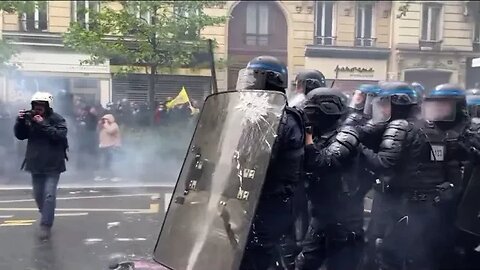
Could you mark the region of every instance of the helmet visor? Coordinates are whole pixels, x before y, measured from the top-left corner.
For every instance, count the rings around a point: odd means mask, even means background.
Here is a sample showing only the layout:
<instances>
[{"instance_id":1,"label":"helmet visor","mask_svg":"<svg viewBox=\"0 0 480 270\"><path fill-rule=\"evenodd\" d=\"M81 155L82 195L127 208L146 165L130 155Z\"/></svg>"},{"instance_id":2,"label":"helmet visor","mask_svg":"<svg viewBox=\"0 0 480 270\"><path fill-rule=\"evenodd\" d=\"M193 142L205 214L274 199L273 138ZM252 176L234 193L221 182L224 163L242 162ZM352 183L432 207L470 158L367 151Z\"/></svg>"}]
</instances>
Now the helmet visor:
<instances>
[{"instance_id":1,"label":"helmet visor","mask_svg":"<svg viewBox=\"0 0 480 270\"><path fill-rule=\"evenodd\" d=\"M422 104L422 113L425 120L436 122L437 121L454 121L456 117L456 100L430 100L426 99Z\"/></svg>"},{"instance_id":2,"label":"helmet visor","mask_svg":"<svg viewBox=\"0 0 480 270\"><path fill-rule=\"evenodd\" d=\"M373 112L372 111L373 107L372 109L373 100L378 96L375 94L367 94L363 111L364 115L368 117L371 117Z\"/></svg>"},{"instance_id":3,"label":"helmet visor","mask_svg":"<svg viewBox=\"0 0 480 270\"><path fill-rule=\"evenodd\" d=\"M238 74L237 84L236 85L236 89L237 91L248 90L265 90L266 80L266 75L265 73L260 71L256 71L252 69L248 69L244 68L246 69L241 69Z\"/></svg>"},{"instance_id":4,"label":"helmet visor","mask_svg":"<svg viewBox=\"0 0 480 270\"><path fill-rule=\"evenodd\" d=\"M364 110L366 100L367 96L366 93L363 92L359 90L355 90L352 97L350 102L349 107L354 109L357 110Z\"/></svg>"},{"instance_id":5,"label":"helmet visor","mask_svg":"<svg viewBox=\"0 0 480 270\"><path fill-rule=\"evenodd\" d=\"M372 101L372 121L375 123L381 123L389 121L391 118L391 99L388 95L387 97L375 97Z\"/></svg>"}]
</instances>

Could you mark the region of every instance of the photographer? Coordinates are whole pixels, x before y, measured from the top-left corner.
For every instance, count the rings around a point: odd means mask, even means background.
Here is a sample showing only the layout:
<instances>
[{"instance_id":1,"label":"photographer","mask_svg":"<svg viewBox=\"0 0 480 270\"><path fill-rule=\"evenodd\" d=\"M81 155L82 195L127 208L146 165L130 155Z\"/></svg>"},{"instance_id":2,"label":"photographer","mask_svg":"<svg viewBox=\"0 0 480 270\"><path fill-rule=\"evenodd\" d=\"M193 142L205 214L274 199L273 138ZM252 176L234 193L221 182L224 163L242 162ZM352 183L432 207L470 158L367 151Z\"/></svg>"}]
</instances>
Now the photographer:
<instances>
[{"instance_id":1,"label":"photographer","mask_svg":"<svg viewBox=\"0 0 480 270\"><path fill-rule=\"evenodd\" d=\"M28 140L26 153L22 168L31 173L34 198L37 204L41 217L39 233L39 237L41 240L50 238L50 231L53 224L55 211L57 185L59 180L60 174L66 170L65 164L66 152L68 146L66 122L64 118L52 110L52 104L53 98L51 94L43 92L36 92L31 99L31 111L20 110L14 128L14 132L17 139L22 140Z\"/></svg>"}]
</instances>

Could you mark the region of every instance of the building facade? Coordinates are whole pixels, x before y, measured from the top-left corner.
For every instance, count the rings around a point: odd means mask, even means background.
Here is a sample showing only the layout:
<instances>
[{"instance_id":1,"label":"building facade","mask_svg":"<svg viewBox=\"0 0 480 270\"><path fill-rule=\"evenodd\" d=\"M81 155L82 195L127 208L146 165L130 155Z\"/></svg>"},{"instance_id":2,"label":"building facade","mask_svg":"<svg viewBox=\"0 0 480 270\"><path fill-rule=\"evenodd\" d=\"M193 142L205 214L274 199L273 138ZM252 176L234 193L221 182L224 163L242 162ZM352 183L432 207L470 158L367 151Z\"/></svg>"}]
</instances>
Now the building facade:
<instances>
[{"instance_id":1,"label":"building facade","mask_svg":"<svg viewBox=\"0 0 480 270\"><path fill-rule=\"evenodd\" d=\"M392 51L390 59L391 63L389 67L389 79L398 79L411 82L416 81L422 83L429 89L440 83L458 83L471 88L479 79L478 71L473 69L471 63L473 58L479 56L479 37L480 21L478 4L471 1L414 1L409 4L409 9L405 16L400 16L398 7L405 2L393 2L393 34Z\"/></svg>"},{"instance_id":2,"label":"building facade","mask_svg":"<svg viewBox=\"0 0 480 270\"><path fill-rule=\"evenodd\" d=\"M75 94L89 101L107 103L111 98L111 79L110 66L108 62L102 65L91 65L81 64L82 60L87 60L90 56L77 53L67 49L63 45L62 35L68 28L71 20L75 20L88 22L88 15L78 12L84 5L98 6L97 1L39 1L39 5L33 11L22 14L2 14L2 38L11 41L18 48L18 54L11 59L11 64L17 66L17 69L4 75L3 79L1 96L6 100L27 99L34 91L48 91L54 93L62 89L70 90Z\"/></svg>"},{"instance_id":3,"label":"building facade","mask_svg":"<svg viewBox=\"0 0 480 270\"><path fill-rule=\"evenodd\" d=\"M479 83L480 69L472 67L472 59L480 56L480 9L476 1L299 1L227 1L223 4L207 9L206 13L216 16L229 16L225 24L203 29L202 36L216 39L215 58L225 63L217 67L217 82L220 90L234 89L238 72L253 57L266 54L278 57L288 65L290 81L299 70L314 68L323 72L330 84L334 83L335 88L350 91L359 84L387 80L419 81L429 88L441 82L458 82L470 88ZM88 28L89 15L79 11L87 5L91 8L99 8L98 1L77 1L47 1L30 14L2 14L2 37L16 43L21 52L10 61L19 67L16 71L6 74L0 84L0 97L13 99L28 91L41 90L69 89L78 95L104 103L123 97L137 96L141 100L147 94L138 89L131 93L126 90L116 96L111 72L116 69L108 63L96 66L79 64L89 57L63 48L62 33L66 31L71 21L80 21ZM210 71L205 69L191 70L177 70L176 75L209 75ZM399 8L408 2L408 12L401 17ZM124 81L117 84L130 89ZM166 82L162 87L168 88Z\"/></svg>"}]
</instances>

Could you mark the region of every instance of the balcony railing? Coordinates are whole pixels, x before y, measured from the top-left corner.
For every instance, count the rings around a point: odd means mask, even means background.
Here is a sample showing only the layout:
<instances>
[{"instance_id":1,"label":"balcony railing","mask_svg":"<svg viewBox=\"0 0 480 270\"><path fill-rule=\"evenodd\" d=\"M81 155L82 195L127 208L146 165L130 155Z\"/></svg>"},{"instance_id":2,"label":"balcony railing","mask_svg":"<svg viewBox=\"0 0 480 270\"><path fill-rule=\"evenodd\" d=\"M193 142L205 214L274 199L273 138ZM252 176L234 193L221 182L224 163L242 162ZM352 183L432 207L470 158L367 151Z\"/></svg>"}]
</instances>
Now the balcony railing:
<instances>
[{"instance_id":1,"label":"balcony railing","mask_svg":"<svg viewBox=\"0 0 480 270\"><path fill-rule=\"evenodd\" d=\"M336 41L336 37L329 36L331 37L325 36L316 36L315 39L315 44L317 45L330 46L334 46Z\"/></svg>"},{"instance_id":2,"label":"balcony railing","mask_svg":"<svg viewBox=\"0 0 480 270\"><path fill-rule=\"evenodd\" d=\"M359 37L355 38L355 46L360 47L374 47L376 44L376 38L364 38Z\"/></svg>"},{"instance_id":3,"label":"balcony railing","mask_svg":"<svg viewBox=\"0 0 480 270\"><path fill-rule=\"evenodd\" d=\"M442 40L421 40L423 39L419 40L419 46L421 50L440 50L441 48Z\"/></svg>"}]
</instances>

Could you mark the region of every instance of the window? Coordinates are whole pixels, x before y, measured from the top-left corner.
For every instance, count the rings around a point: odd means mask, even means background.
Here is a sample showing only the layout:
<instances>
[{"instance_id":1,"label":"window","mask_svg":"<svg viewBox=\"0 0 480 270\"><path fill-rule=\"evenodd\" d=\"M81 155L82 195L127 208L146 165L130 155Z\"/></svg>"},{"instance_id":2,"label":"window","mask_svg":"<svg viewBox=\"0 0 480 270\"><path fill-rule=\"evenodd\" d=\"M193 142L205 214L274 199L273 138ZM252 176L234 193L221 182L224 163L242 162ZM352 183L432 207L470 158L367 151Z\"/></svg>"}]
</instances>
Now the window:
<instances>
[{"instance_id":1,"label":"window","mask_svg":"<svg viewBox=\"0 0 480 270\"><path fill-rule=\"evenodd\" d=\"M183 35L187 40L196 38L200 36L200 29L198 24L193 24L188 20L192 17L197 17L201 15L199 9L194 9L188 5L183 5L180 1L179 4L175 6L175 10L174 14L179 17L177 24L177 28L179 29L181 35Z\"/></svg>"},{"instance_id":2,"label":"window","mask_svg":"<svg viewBox=\"0 0 480 270\"><path fill-rule=\"evenodd\" d=\"M77 1L73 1L72 4L72 17L74 21L79 22L84 28L89 29L92 25L92 16L91 11L96 11L97 13L100 9L99 1L79 0Z\"/></svg>"},{"instance_id":3,"label":"window","mask_svg":"<svg viewBox=\"0 0 480 270\"><path fill-rule=\"evenodd\" d=\"M480 21L476 21L474 25L474 29L473 42L476 43L480 43Z\"/></svg>"},{"instance_id":4,"label":"window","mask_svg":"<svg viewBox=\"0 0 480 270\"><path fill-rule=\"evenodd\" d=\"M21 17L21 26L23 31L46 31L48 27L47 15L47 11L48 7L47 1L35 1L35 6L33 10L22 14Z\"/></svg>"},{"instance_id":5,"label":"window","mask_svg":"<svg viewBox=\"0 0 480 270\"><path fill-rule=\"evenodd\" d=\"M422 30L421 41L440 41L441 37L440 36L440 27L441 19L440 21L441 10L441 6L434 4L424 4L422 12Z\"/></svg>"},{"instance_id":6,"label":"window","mask_svg":"<svg viewBox=\"0 0 480 270\"><path fill-rule=\"evenodd\" d=\"M245 44L253 46L267 46L269 42L269 12L267 3L257 2L251 2L253 3L248 3L246 13L246 35Z\"/></svg>"},{"instance_id":7,"label":"window","mask_svg":"<svg viewBox=\"0 0 480 270\"><path fill-rule=\"evenodd\" d=\"M333 17L334 16L333 12L334 2L332 1L321 1L316 3L316 22L315 27L316 27L315 31L316 35L316 43L322 45L333 45L333 39L334 41L333 32L334 32L333 28L334 24Z\"/></svg>"},{"instance_id":8,"label":"window","mask_svg":"<svg viewBox=\"0 0 480 270\"><path fill-rule=\"evenodd\" d=\"M143 20L145 23L150 24L151 24L152 20L152 14L150 10L146 10L149 8L148 6L142 7L139 5L137 6L135 8L135 6L129 11L134 14L135 14L136 18ZM141 9L143 8L144 10Z\"/></svg>"},{"instance_id":9,"label":"window","mask_svg":"<svg viewBox=\"0 0 480 270\"><path fill-rule=\"evenodd\" d=\"M373 29L374 24L373 21L373 17L374 3L358 3L356 9L356 25L355 34L356 32L355 41L355 46L362 46L369 47L374 46Z\"/></svg>"}]
</instances>

